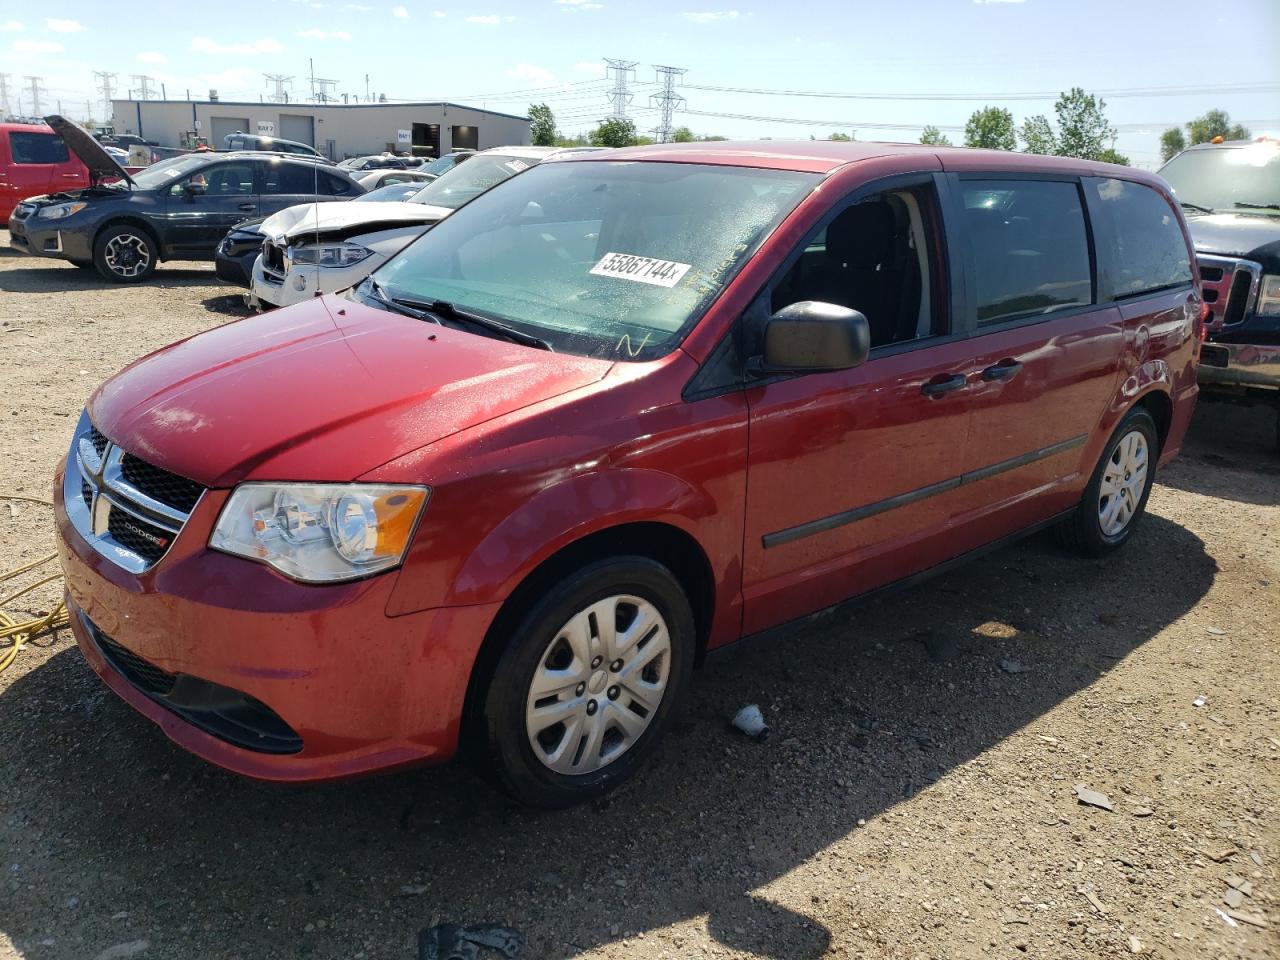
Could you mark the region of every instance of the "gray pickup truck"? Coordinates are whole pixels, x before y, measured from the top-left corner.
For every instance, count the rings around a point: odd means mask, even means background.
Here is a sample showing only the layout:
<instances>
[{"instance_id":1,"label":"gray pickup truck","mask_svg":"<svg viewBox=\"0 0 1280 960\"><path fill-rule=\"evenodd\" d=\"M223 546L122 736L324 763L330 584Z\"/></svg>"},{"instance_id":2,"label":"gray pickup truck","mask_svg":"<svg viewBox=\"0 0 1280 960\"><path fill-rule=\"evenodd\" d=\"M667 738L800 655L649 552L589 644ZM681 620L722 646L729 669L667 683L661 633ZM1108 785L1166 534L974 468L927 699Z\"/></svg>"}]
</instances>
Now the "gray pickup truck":
<instances>
[{"instance_id":1,"label":"gray pickup truck","mask_svg":"<svg viewBox=\"0 0 1280 960\"><path fill-rule=\"evenodd\" d=\"M1280 140L1264 139L1198 144L1176 155L1160 171L1183 206L1197 255L1205 300L1211 311L1197 373L1203 399L1272 405L1277 411L1276 446L1280 452Z\"/></svg>"}]
</instances>

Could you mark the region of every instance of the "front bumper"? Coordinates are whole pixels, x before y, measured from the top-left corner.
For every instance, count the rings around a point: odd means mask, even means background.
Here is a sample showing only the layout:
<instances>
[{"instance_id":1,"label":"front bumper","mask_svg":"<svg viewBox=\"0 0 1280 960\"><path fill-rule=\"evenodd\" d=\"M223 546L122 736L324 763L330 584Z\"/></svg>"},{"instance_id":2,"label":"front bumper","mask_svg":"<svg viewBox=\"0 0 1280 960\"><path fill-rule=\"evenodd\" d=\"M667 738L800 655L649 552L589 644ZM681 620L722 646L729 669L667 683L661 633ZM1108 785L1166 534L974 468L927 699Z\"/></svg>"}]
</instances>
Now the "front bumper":
<instances>
[{"instance_id":1,"label":"front bumper","mask_svg":"<svg viewBox=\"0 0 1280 960\"><path fill-rule=\"evenodd\" d=\"M39 219L33 216L23 220L11 219L9 225L11 249L36 256L87 261L93 259L90 243L83 231L66 228L65 221L58 221L59 226L43 225Z\"/></svg>"},{"instance_id":2,"label":"front bumper","mask_svg":"<svg viewBox=\"0 0 1280 960\"><path fill-rule=\"evenodd\" d=\"M277 307L286 306L312 299L319 295L335 293L361 283L386 258L376 255L349 267L321 267L309 265L289 264L282 281L278 276L265 272L261 256L257 258L253 266L250 289L253 296L263 303Z\"/></svg>"},{"instance_id":3,"label":"front bumper","mask_svg":"<svg viewBox=\"0 0 1280 960\"><path fill-rule=\"evenodd\" d=\"M272 781L319 781L451 758L456 751L463 704L475 657L499 604L433 609L393 617L385 614L397 575L390 573L353 583L318 586L298 585L265 566L208 550L204 542L228 493L209 490L164 558L144 574L133 575L92 549L68 522L60 477L55 485L58 552L64 573L73 630L87 663L115 693L158 725L171 740L200 757L239 774ZM221 717L244 718L244 704L259 705L280 721L279 737L254 750L251 738L233 736L197 708L212 708ZM193 679L186 694L168 700L148 680L156 675Z\"/></svg>"},{"instance_id":4,"label":"front bumper","mask_svg":"<svg viewBox=\"0 0 1280 960\"><path fill-rule=\"evenodd\" d=\"M1202 345L1197 375L1198 382L1203 386L1215 387L1280 389L1280 345L1208 342Z\"/></svg>"},{"instance_id":5,"label":"front bumper","mask_svg":"<svg viewBox=\"0 0 1280 960\"><path fill-rule=\"evenodd\" d=\"M256 249L238 254L225 252L224 246L220 246L215 257L215 272L218 279L246 289L252 287L252 270L254 261L259 257Z\"/></svg>"}]
</instances>

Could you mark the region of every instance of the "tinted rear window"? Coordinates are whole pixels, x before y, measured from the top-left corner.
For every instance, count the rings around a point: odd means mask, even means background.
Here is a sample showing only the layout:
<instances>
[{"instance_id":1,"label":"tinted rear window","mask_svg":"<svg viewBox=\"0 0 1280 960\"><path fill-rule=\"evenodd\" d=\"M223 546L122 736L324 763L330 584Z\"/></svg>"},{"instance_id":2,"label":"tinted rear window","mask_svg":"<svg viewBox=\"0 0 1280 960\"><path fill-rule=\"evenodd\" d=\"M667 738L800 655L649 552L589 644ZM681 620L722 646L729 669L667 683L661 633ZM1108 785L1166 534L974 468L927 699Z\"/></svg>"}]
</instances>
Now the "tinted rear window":
<instances>
[{"instance_id":1,"label":"tinted rear window","mask_svg":"<svg viewBox=\"0 0 1280 960\"><path fill-rule=\"evenodd\" d=\"M1169 203L1156 191L1144 185L1117 179L1097 179L1096 184L1100 215L1107 218L1113 240L1111 268L1115 297L1122 298L1190 284L1192 276L1189 252L1177 219Z\"/></svg>"},{"instance_id":2,"label":"tinted rear window","mask_svg":"<svg viewBox=\"0 0 1280 960\"><path fill-rule=\"evenodd\" d=\"M17 164L56 164L68 162L69 157L68 150L62 139L54 134L11 132L10 139L13 162Z\"/></svg>"},{"instance_id":3,"label":"tinted rear window","mask_svg":"<svg viewBox=\"0 0 1280 960\"><path fill-rule=\"evenodd\" d=\"M327 195L340 196L352 195L360 192L360 186L348 177L321 172L320 177L320 192Z\"/></svg>"},{"instance_id":4,"label":"tinted rear window","mask_svg":"<svg viewBox=\"0 0 1280 960\"><path fill-rule=\"evenodd\" d=\"M323 182L325 175L313 166L293 163L275 163L267 162L265 193L313 195L317 192L323 192ZM315 189L320 184L320 191Z\"/></svg>"},{"instance_id":5,"label":"tinted rear window","mask_svg":"<svg viewBox=\"0 0 1280 960\"><path fill-rule=\"evenodd\" d=\"M1079 188L1074 182L966 180L961 183L965 222L974 264L978 322L981 326L1024 316L1042 314L1092 302L1092 280L1087 232Z\"/></svg>"}]
</instances>

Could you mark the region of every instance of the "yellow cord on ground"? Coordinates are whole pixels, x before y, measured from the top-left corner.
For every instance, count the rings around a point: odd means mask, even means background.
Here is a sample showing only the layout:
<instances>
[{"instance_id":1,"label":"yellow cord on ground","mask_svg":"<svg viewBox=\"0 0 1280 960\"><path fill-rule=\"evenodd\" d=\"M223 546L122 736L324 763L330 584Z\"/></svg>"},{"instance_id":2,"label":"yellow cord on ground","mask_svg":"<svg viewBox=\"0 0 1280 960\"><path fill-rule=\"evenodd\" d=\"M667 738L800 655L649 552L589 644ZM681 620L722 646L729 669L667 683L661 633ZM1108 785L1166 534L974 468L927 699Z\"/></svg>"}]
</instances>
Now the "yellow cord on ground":
<instances>
[{"instance_id":1,"label":"yellow cord on ground","mask_svg":"<svg viewBox=\"0 0 1280 960\"><path fill-rule=\"evenodd\" d=\"M0 673L11 665L24 645L39 634L57 629L69 623L69 615L64 602L60 601L48 614L30 619L20 620L4 612L4 607L12 601L41 586L61 579L61 574L53 574L27 586L0 600ZM52 553L0 575L0 582L4 582L28 572L56 559L56 553ZM0 499L30 502L47 506L52 505L49 501L27 496L0 494Z\"/></svg>"}]
</instances>

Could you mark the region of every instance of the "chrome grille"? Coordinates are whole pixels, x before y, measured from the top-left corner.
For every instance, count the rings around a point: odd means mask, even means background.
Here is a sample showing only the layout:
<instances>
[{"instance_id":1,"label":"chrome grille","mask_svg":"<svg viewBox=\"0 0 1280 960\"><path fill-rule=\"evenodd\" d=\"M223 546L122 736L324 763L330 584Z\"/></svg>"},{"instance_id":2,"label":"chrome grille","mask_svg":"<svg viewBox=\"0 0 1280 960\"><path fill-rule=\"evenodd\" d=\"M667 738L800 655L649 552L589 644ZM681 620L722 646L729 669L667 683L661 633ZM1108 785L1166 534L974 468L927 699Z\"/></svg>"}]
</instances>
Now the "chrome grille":
<instances>
[{"instance_id":1,"label":"chrome grille","mask_svg":"<svg viewBox=\"0 0 1280 960\"><path fill-rule=\"evenodd\" d=\"M67 459L63 490L64 507L73 526L97 552L133 573L144 573L163 557L184 526L205 488L197 483L164 470L122 450L94 427L85 413L77 427Z\"/></svg>"},{"instance_id":2,"label":"chrome grille","mask_svg":"<svg viewBox=\"0 0 1280 960\"><path fill-rule=\"evenodd\" d=\"M1255 262L1241 259L1202 254L1197 257L1201 276L1203 297L1211 312L1206 328L1210 332L1216 332L1241 322L1250 314L1256 305L1262 272L1261 265Z\"/></svg>"}]
</instances>

